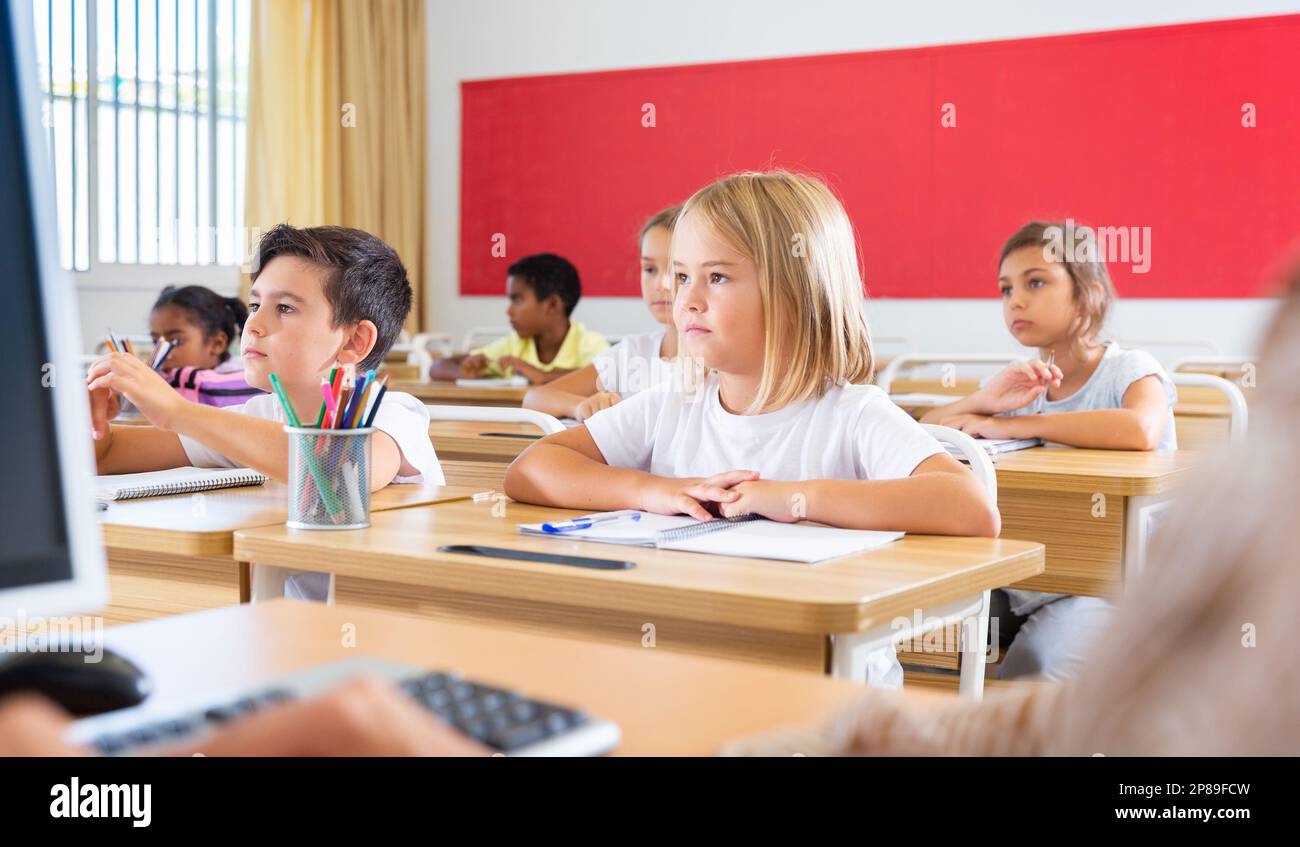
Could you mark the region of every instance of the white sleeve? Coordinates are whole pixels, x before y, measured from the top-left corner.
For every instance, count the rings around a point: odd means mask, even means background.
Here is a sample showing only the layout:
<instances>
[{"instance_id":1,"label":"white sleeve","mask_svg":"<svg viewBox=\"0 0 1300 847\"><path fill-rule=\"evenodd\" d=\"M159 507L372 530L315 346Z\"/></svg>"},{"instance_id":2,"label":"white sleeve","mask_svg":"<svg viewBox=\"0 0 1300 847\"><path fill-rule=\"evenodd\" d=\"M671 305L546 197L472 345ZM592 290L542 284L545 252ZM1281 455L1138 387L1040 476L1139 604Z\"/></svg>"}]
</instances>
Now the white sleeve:
<instances>
[{"instance_id":1,"label":"white sleeve","mask_svg":"<svg viewBox=\"0 0 1300 847\"><path fill-rule=\"evenodd\" d=\"M637 394L599 412L587 419L584 424L609 466L648 471L661 412L671 396L670 391L646 391Z\"/></svg>"},{"instance_id":2,"label":"white sleeve","mask_svg":"<svg viewBox=\"0 0 1300 847\"><path fill-rule=\"evenodd\" d=\"M917 466L930 456L946 452L944 447L916 421L881 392L864 405L858 423L857 459L862 477L869 480L899 479L909 477Z\"/></svg>"},{"instance_id":3,"label":"white sleeve","mask_svg":"<svg viewBox=\"0 0 1300 847\"><path fill-rule=\"evenodd\" d=\"M375 418L373 426L393 438L402 455L403 464L392 482L409 483L445 484L445 477L429 438L429 414L423 403L411 395L400 392L387 392ZM413 468L417 473L410 473Z\"/></svg>"}]
</instances>

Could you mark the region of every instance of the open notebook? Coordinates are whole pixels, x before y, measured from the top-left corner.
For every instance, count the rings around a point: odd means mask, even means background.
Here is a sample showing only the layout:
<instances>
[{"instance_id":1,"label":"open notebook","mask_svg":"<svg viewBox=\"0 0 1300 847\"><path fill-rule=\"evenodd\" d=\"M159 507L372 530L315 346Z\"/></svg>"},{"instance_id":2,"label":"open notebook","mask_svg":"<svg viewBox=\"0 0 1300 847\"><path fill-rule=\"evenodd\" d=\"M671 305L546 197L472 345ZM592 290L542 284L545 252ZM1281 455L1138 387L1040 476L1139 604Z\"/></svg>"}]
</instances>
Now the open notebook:
<instances>
[{"instance_id":1,"label":"open notebook","mask_svg":"<svg viewBox=\"0 0 1300 847\"><path fill-rule=\"evenodd\" d=\"M702 521L686 516L667 516L642 512L639 520L624 520L596 525L588 529L556 533L545 532L540 524L520 524L517 529L521 534L570 540L579 540L676 550L680 551L811 563L864 551L890 543L902 537L904 532L852 530L806 524L788 524L751 516L739 518ZM597 515L632 515L631 509Z\"/></svg>"},{"instance_id":2,"label":"open notebook","mask_svg":"<svg viewBox=\"0 0 1300 847\"><path fill-rule=\"evenodd\" d=\"M264 474L247 468L223 469L207 469L186 467L153 472L112 475L100 475L96 477L96 496L99 501L108 501L199 492L220 489L265 484L269 478Z\"/></svg>"},{"instance_id":3,"label":"open notebook","mask_svg":"<svg viewBox=\"0 0 1300 847\"><path fill-rule=\"evenodd\" d=\"M998 439L974 438L973 440L991 456L1003 453L1016 451L1039 446L1043 443L1039 437L1019 439ZM963 455L959 448L952 444L944 444L949 453L959 458Z\"/></svg>"}]
</instances>

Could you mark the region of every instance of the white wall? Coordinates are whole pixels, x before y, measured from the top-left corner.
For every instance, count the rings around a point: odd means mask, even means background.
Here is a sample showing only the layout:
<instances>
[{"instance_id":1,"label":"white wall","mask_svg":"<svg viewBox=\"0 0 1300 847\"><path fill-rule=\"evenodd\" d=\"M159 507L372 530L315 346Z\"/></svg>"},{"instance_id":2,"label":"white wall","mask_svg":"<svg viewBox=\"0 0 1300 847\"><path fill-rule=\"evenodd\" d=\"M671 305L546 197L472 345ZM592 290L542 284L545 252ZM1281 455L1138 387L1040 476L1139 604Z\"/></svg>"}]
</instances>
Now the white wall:
<instances>
[{"instance_id":1,"label":"white wall","mask_svg":"<svg viewBox=\"0 0 1300 847\"><path fill-rule=\"evenodd\" d=\"M238 294L239 273L238 269L210 266L100 265L92 273L73 274L78 292L78 302L84 351L91 352L102 342L109 328L117 335L146 334L149 311L159 293L166 285L202 284L228 297Z\"/></svg>"},{"instance_id":2,"label":"white wall","mask_svg":"<svg viewBox=\"0 0 1300 847\"><path fill-rule=\"evenodd\" d=\"M431 0L428 18L430 254L426 328L459 331L475 325L504 325L505 298L462 297L458 294L459 242L460 85L461 80L946 44L1298 12L1298 2L1182 0L1146 4L1122 0L1096 0L1087 4L952 0L904 4L856 2L849 0L655 0ZM1256 300L1121 300L1110 324L1116 337L1204 337L1216 340L1227 353L1251 353L1272 301ZM924 349L938 352L1007 350L1015 347L1002 326L997 300L894 300L871 301L869 313L876 334L913 336ZM626 298L591 298L582 300L574 317L601 330L619 334L652 328L650 317Z\"/></svg>"}]
</instances>

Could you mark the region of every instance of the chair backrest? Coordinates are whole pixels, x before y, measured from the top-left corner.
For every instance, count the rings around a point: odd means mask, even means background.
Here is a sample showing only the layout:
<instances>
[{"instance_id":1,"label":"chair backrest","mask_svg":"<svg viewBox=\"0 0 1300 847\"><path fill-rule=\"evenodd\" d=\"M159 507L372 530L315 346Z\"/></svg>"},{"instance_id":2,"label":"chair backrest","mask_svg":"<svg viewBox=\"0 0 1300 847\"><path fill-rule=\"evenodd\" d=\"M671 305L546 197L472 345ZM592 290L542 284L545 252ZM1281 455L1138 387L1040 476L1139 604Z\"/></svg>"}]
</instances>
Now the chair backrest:
<instances>
[{"instance_id":1,"label":"chair backrest","mask_svg":"<svg viewBox=\"0 0 1300 847\"><path fill-rule=\"evenodd\" d=\"M467 353L478 347L502 337L509 335L511 331L509 327L481 327L472 327L463 338L462 350Z\"/></svg>"},{"instance_id":2,"label":"chair backrest","mask_svg":"<svg viewBox=\"0 0 1300 847\"><path fill-rule=\"evenodd\" d=\"M1236 442L1245 436L1248 426L1248 408L1244 395L1239 387L1232 382L1221 377L1200 373L1182 373L1176 372L1171 376L1175 386L1186 387L1210 388L1223 394L1229 409L1229 427L1228 434L1230 442ZM1175 418L1179 417L1176 405Z\"/></svg>"},{"instance_id":3,"label":"chair backrest","mask_svg":"<svg viewBox=\"0 0 1300 847\"><path fill-rule=\"evenodd\" d=\"M547 435L563 431L566 427L557 418L542 412L524 408L426 404L431 421L462 421L504 423L525 423L535 425Z\"/></svg>"},{"instance_id":4,"label":"chair backrest","mask_svg":"<svg viewBox=\"0 0 1300 847\"><path fill-rule=\"evenodd\" d=\"M453 355L455 343L453 338L449 333L441 332L421 332L412 337L410 344L413 349L427 351L439 357Z\"/></svg>"},{"instance_id":5,"label":"chair backrest","mask_svg":"<svg viewBox=\"0 0 1300 847\"><path fill-rule=\"evenodd\" d=\"M1241 355L1201 355L1184 357L1174 361L1169 368L1171 372L1191 372L1214 373L1218 375L1224 375L1231 372L1243 373L1257 361L1254 357Z\"/></svg>"},{"instance_id":6,"label":"chair backrest","mask_svg":"<svg viewBox=\"0 0 1300 847\"><path fill-rule=\"evenodd\" d=\"M914 353L918 351L918 345L913 339L903 336L878 335L873 333L871 337L873 347L878 355L882 346L890 345L902 348L902 351L908 353Z\"/></svg>"},{"instance_id":7,"label":"chair backrest","mask_svg":"<svg viewBox=\"0 0 1300 847\"><path fill-rule=\"evenodd\" d=\"M965 364L1008 364L1024 361L1024 357L1011 354L929 353L903 353L893 358L876 379L876 384L888 393L901 370L924 365Z\"/></svg>"},{"instance_id":8,"label":"chair backrest","mask_svg":"<svg viewBox=\"0 0 1300 847\"><path fill-rule=\"evenodd\" d=\"M953 428L936 424L920 424L923 428L941 443L954 445L959 448L977 479L987 490L993 503L997 504L997 480L994 465L989 455L970 435Z\"/></svg>"}]
</instances>

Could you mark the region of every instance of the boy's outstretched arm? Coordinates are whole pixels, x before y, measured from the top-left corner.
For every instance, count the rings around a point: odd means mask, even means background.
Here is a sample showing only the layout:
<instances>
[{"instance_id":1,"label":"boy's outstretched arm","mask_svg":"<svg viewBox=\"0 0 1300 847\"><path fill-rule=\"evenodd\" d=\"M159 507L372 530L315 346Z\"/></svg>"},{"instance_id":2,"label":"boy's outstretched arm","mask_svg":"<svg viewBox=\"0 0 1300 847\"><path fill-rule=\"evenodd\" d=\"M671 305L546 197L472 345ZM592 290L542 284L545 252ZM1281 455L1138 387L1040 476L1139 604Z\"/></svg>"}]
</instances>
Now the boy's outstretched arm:
<instances>
[{"instance_id":1,"label":"boy's outstretched arm","mask_svg":"<svg viewBox=\"0 0 1300 847\"><path fill-rule=\"evenodd\" d=\"M188 466L190 462L176 434L145 426L121 426L117 427L105 427L105 434L95 441L97 472L101 474L139 473Z\"/></svg>"},{"instance_id":2,"label":"boy's outstretched arm","mask_svg":"<svg viewBox=\"0 0 1300 847\"><path fill-rule=\"evenodd\" d=\"M239 465L256 469L279 481L288 482L288 438L281 423L190 402L176 392L144 363L126 354L110 354L92 365L88 378L91 393L113 390L123 393L157 429L141 427L138 433L129 432L130 427L108 428L100 417L104 404L91 401L94 431L109 430L109 436L97 439L96 454L101 474L164 469L191 464L176 434L184 434ZM401 452L390 435L380 432L373 437L370 473L371 491L384 487L396 476L401 464Z\"/></svg>"}]
</instances>

